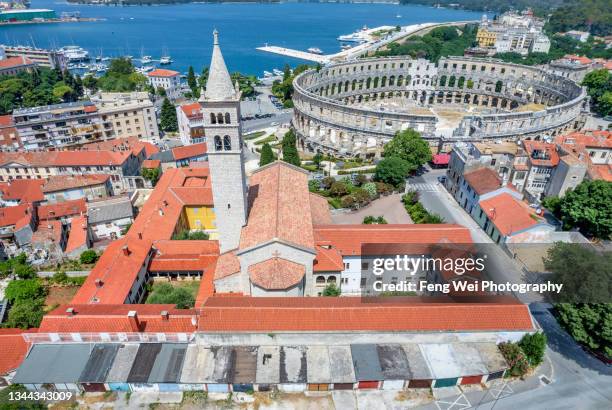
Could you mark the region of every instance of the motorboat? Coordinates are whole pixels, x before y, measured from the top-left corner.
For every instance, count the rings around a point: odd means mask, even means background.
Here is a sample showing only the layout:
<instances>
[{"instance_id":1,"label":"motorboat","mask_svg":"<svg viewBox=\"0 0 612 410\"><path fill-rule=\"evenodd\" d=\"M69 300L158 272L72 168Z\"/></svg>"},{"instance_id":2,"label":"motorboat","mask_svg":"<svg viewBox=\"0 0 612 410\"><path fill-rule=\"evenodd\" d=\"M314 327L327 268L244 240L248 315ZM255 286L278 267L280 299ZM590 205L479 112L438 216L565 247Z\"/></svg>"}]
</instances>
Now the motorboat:
<instances>
[{"instance_id":1,"label":"motorboat","mask_svg":"<svg viewBox=\"0 0 612 410\"><path fill-rule=\"evenodd\" d=\"M69 63L72 62L89 61L89 52L78 46L64 46L57 51L62 54L63 54Z\"/></svg>"},{"instance_id":2,"label":"motorboat","mask_svg":"<svg viewBox=\"0 0 612 410\"><path fill-rule=\"evenodd\" d=\"M323 51L319 48L315 47L311 47L307 49L308 52L314 54L323 54Z\"/></svg>"}]
</instances>

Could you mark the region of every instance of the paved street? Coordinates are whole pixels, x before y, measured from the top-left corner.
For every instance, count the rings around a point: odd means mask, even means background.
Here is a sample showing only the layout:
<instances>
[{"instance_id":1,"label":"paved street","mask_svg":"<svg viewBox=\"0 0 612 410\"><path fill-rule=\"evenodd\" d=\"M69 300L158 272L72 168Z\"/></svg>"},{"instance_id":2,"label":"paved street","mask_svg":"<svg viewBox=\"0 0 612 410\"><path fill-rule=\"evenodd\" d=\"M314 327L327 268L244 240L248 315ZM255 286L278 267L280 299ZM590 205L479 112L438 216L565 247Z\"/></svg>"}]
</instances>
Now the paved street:
<instances>
[{"instance_id":1,"label":"paved street","mask_svg":"<svg viewBox=\"0 0 612 410\"><path fill-rule=\"evenodd\" d=\"M335 224L361 224L365 216L384 216L388 224L411 224L412 220L406 211L402 203L400 194L394 194L376 200L366 207L356 211L348 212L332 212L332 219Z\"/></svg>"}]
</instances>

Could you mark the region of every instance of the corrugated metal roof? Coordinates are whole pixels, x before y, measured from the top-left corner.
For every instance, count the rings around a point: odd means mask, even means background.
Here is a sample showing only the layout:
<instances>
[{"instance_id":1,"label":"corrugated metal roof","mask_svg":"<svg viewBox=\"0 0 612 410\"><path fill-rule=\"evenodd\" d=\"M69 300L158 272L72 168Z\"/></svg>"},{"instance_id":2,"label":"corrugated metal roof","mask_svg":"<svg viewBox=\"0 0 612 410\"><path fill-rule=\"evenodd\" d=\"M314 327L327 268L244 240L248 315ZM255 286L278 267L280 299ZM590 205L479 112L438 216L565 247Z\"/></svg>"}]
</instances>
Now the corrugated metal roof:
<instances>
[{"instance_id":1,"label":"corrugated metal roof","mask_svg":"<svg viewBox=\"0 0 612 410\"><path fill-rule=\"evenodd\" d=\"M233 368L231 369L230 380L233 383L253 383L256 381L257 357L258 348L253 346L241 346L233 349Z\"/></svg>"},{"instance_id":2,"label":"corrugated metal roof","mask_svg":"<svg viewBox=\"0 0 612 410\"><path fill-rule=\"evenodd\" d=\"M107 374L110 370L120 345L114 344L95 344L88 361L79 379L80 382L93 383L102 383L106 381Z\"/></svg>"},{"instance_id":3,"label":"corrugated metal roof","mask_svg":"<svg viewBox=\"0 0 612 410\"><path fill-rule=\"evenodd\" d=\"M126 344L124 345L120 345L111 368L106 378L106 382L127 382L129 374L139 349L139 344Z\"/></svg>"},{"instance_id":4,"label":"corrugated metal roof","mask_svg":"<svg viewBox=\"0 0 612 410\"><path fill-rule=\"evenodd\" d=\"M351 351L356 377L358 381L372 381L383 380L383 375L378 356L377 346L373 344L355 344L351 346Z\"/></svg>"},{"instance_id":5,"label":"corrugated metal roof","mask_svg":"<svg viewBox=\"0 0 612 410\"><path fill-rule=\"evenodd\" d=\"M92 345L86 344L35 344L30 351L28 355L22 363L13 379L15 383L73 383L78 380L88 361L92 349Z\"/></svg>"},{"instance_id":6,"label":"corrugated metal roof","mask_svg":"<svg viewBox=\"0 0 612 410\"><path fill-rule=\"evenodd\" d=\"M383 376L385 380L406 380L411 379L411 375L406 354L399 344L382 344L377 346L378 356Z\"/></svg>"},{"instance_id":7,"label":"corrugated metal roof","mask_svg":"<svg viewBox=\"0 0 612 410\"><path fill-rule=\"evenodd\" d=\"M149 376L148 383L175 383L179 381L180 376L183 364L185 358L187 345L185 344L176 344L172 343L163 345L159 354L158 354Z\"/></svg>"},{"instance_id":8,"label":"corrugated metal roof","mask_svg":"<svg viewBox=\"0 0 612 410\"><path fill-rule=\"evenodd\" d=\"M140 345L139 349L128 377L127 382L144 383L148 382L154 363L162 348L162 343L146 343Z\"/></svg>"}]
</instances>

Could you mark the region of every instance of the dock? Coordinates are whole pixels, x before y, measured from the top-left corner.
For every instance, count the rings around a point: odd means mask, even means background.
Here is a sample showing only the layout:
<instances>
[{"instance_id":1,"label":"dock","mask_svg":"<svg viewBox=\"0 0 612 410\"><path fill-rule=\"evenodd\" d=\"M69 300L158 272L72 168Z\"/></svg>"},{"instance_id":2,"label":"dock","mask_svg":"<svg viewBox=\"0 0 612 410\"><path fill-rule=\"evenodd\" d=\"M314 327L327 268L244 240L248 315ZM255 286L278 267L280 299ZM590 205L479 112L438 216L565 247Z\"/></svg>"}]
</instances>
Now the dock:
<instances>
[{"instance_id":1,"label":"dock","mask_svg":"<svg viewBox=\"0 0 612 410\"><path fill-rule=\"evenodd\" d=\"M283 55L304 60L324 64L328 63L330 61L328 56L316 54L298 50L291 49L275 46L264 46L262 47L258 47L257 50Z\"/></svg>"},{"instance_id":2,"label":"dock","mask_svg":"<svg viewBox=\"0 0 612 410\"><path fill-rule=\"evenodd\" d=\"M335 62L353 60L371 51L373 51L387 44L398 40L405 37L423 33L435 28L445 26L455 26L473 23L478 21L461 21L459 22L435 23L425 23L417 24L401 27L400 31L396 31L382 39L365 42L351 48L334 54L322 55L307 52L288 48L275 46L270 46L258 47L257 50L263 51L318 63L324 65L333 61ZM388 26L384 26L368 30L374 32L377 30L386 28Z\"/></svg>"}]
</instances>

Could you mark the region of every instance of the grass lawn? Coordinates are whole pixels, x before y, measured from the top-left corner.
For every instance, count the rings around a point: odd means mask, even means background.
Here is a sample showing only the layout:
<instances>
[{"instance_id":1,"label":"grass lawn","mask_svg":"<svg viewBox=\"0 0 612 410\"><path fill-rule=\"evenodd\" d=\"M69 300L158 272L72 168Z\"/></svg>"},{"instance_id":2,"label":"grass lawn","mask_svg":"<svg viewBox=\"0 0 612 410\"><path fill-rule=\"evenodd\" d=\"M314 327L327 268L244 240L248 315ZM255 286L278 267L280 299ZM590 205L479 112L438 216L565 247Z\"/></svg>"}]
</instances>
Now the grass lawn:
<instances>
[{"instance_id":1,"label":"grass lawn","mask_svg":"<svg viewBox=\"0 0 612 410\"><path fill-rule=\"evenodd\" d=\"M255 145L262 145L265 143L276 142L277 140L277 138L273 135L271 135L267 137L260 140L255 141L254 144Z\"/></svg>"},{"instance_id":2,"label":"grass lawn","mask_svg":"<svg viewBox=\"0 0 612 410\"><path fill-rule=\"evenodd\" d=\"M199 289L201 281L197 280L173 281L168 281L161 279L151 285L149 292L144 303L166 303L177 304L181 302L192 307ZM172 293L165 292L169 284L173 289Z\"/></svg>"},{"instance_id":3,"label":"grass lawn","mask_svg":"<svg viewBox=\"0 0 612 410\"><path fill-rule=\"evenodd\" d=\"M267 132L264 131L257 131L259 132L255 132L247 134L243 136L243 139L248 140L255 139L262 136Z\"/></svg>"}]
</instances>

